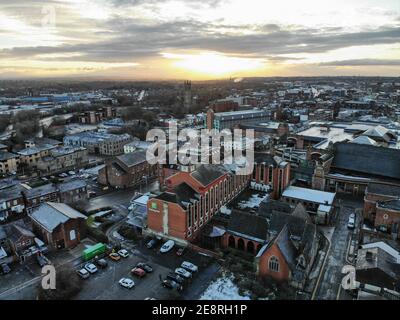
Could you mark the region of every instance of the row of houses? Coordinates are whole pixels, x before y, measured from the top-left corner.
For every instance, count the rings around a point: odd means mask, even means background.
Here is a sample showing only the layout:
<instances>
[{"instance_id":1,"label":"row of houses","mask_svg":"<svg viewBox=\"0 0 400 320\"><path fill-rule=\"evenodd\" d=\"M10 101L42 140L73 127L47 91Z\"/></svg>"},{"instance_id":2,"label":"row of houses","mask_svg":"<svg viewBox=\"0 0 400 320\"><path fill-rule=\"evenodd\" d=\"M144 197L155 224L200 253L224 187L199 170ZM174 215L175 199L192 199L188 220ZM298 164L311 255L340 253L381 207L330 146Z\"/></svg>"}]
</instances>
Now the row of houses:
<instances>
[{"instance_id":1,"label":"row of houses","mask_svg":"<svg viewBox=\"0 0 400 320\"><path fill-rule=\"evenodd\" d=\"M87 199L87 186L85 180L73 179L68 181L57 184L53 183L47 183L43 185L32 187L27 184L22 183L4 187L0 191L0 222L8 219L21 217L25 214L30 212L44 202L49 201L67 203L65 204Z\"/></svg>"},{"instance_id":2,"label":"row of houses","mask_svg":"<svg viewBox=\"0 0 400 320\"><path fill-rule=\"evenodd\" d=\"M87 217L64 203L48 202L43 202L24 218L4 225L0 225L0 263L11 263L17 261L23 262L33 257L44 254L51 251L75 247L82 239L86 237L86 221Z\"/></svg>"}]
</instances>

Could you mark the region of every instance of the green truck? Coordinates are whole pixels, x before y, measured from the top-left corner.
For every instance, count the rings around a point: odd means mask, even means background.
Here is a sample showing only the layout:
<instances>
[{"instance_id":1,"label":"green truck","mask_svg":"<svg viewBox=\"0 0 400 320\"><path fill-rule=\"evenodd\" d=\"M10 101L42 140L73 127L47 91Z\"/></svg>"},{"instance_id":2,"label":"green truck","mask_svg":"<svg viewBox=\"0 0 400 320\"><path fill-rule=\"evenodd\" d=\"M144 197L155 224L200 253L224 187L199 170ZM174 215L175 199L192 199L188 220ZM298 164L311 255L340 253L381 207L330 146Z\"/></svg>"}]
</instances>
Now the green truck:
<instances>
[{"instance_id":1,"label":"green truck","mask_svg":"<svg viewBox=\"0 0 400 320\"><path fill-rule=\"evenodd\" d=\"M98 243L88 248L83 251L82 256L85 261L87 261L106 252L106 245L102 243Z\"/></svg>"}]
</instances>

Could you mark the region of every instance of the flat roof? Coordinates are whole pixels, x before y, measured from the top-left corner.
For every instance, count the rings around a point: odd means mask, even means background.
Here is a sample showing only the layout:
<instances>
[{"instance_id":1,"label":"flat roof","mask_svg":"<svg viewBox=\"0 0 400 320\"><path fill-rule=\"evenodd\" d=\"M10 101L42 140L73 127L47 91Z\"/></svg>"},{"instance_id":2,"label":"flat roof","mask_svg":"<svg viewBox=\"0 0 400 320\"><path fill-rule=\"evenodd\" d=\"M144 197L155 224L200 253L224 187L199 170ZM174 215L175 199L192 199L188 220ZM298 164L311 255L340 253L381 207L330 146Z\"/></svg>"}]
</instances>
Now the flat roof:
<instances>
[{"instance_id":1,"label":"flat roof","mask_svg":"<svg viewBox=\"0 0 400 320\"><path fill-rule=\"evenodd\" d=\"M293 186L289 186L283 193L282 196L285 197L303 200L310 202L313 202L328 205L332 205L335 197L336 193L327 192L323 191Z\"/></svg>"}]
</instances>

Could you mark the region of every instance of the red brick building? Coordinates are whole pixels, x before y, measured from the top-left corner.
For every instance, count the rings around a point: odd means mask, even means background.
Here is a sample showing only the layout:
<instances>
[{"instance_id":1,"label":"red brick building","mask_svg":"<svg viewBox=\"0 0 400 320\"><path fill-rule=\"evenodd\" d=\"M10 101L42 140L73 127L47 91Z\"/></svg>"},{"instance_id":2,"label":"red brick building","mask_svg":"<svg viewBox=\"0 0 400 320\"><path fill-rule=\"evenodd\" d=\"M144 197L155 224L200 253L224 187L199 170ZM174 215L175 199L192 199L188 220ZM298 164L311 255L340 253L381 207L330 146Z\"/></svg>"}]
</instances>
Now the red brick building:
<instances>
[{"instance_id":1,"label":"red brick building","mask_svg":"<svg viewBox=\"0 0 400 320\"><path fill-rule=\"evenodd\" d=\"M99 170L98 182L101 184L121 188L127 188L149 179L157 177L158 167L157 165L150 165L146 160L146 151L138 151L118 156L107 163L105 167Z\"/></svg>"},{"instance_id":2,"label":"red brick building","mask_svg":"<svg viewBox=\"0 0 400 320\"><path fill-rule=\"evenodd\" d=\"M400 185L395 185L379 183L369 183L365 192L363 214L364 219L368 221L378 228L394 233L398 233L400 218Z\"/></svg>"},{"instance_id":3,"label":"red brick building","mask_svg":"<svg viewBox=\"0 0 400 320\"><path fill-rule=\"evenodd\" d=\"M56 249L71 248L76 246L86 234L86 219L87 217L63 203L57 203L47 202L42 204L29 215L32 221L33 232L43 241L48 245L49 249Z\"/></svg>"},{"instance_id":4,"label":"red brick building","mask_svg":"<svg viewBox=\"0 0 400 320\"><path fill-rule=\"evenodd\" d=\"M271 197L274 199L278 199L286 188L290 183L290 163L286 162L279 157L268 153L254 153L254 168L252 178L253 181L267 185L271 185L272 189Z\"/></svg>"},{"instance_id":5,"label":"red brick building","mask_svg":"<svg viewBox=\"0 0 400 320\"><path fill-rule=\"evenodd\" d=\"M166 181L167 191L156 197L151 199L148 203L148 215L147 220L148 226L147 233L171 238L183 244L194 241L198 235L203 226L207 224L218 210L237 196L249 184L250 176L237 175L233 172L220 165L199 165L194 171L188 168L186 172L183 170L167 178Z\"/></svg>"}]
</instances>

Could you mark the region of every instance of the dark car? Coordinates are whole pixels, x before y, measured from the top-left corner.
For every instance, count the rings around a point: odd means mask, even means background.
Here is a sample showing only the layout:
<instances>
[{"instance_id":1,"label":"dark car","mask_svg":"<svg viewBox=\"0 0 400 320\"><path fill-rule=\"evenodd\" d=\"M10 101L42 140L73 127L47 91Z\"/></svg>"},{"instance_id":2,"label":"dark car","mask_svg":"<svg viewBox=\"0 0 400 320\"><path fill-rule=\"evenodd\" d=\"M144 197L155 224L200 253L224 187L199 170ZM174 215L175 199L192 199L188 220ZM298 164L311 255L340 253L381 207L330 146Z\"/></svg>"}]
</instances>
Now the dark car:
<instances>
[{"instance_id":1,"label":"dark car","mask_svg":"<svg viewBox=\"0 0 400 320\"><path fill-rule=\"evenodd\" d=\"M47 259L43 256L41 255L37 255L37 261L40 267L42 267L48 264L48 263Z\"/></svg>"},{"instance_id":2,"label":"dark car","mask_svg":"<svg viewBox=\"0 0 400 320\"><path fill-rule=\"evenodd\" d=\"M95 261L98 267L102 269L104 269L108 266L108 262L104 259L102 258L100 259L99 259Z\"/></svg>"},{"instance_id":3,"label":"dark car","mask_svg":"<svg viewBox=\"0 0 400 320\"><path fill-rule=\"evenodd\" d=\"M148 249L151 249L156 247L159 242L159 240L155 239L153 239L149 241L146 246L147 246Z\"/></svg>"},{"instance_id":4,"label":"dark car","mask_svg":"<svg viewBox=\"0 0 400 320\"><path fill-rule=\"evenodd\" d=\"M7 274L11 272L11 271L10 267L7 264L3 263L5 264L1 264L0 269L1 274Z\"/></svg>"},{"instance_id":5,"label":"dark car","mask_svg":"<svg viewBox=\"0 0 400 320\"><path fill-rule=\"evenodd\" d=\"M182 285L179 284L174 281L167 279L166 279L162 281L162 286L169 289L177 289L178 291L182 291L183 289Z\"/></svg>"},{"instance_id":6,"label":"dark car","mask_svg":"<svg viewBox=\"0 0 400 320\"><path fill-rule=\"evenodd\" d=\"M137 264L136 267L143 269L146 273L149 273L153 272L153 269L150 265L146 263L141 262Z\"/></svg>"},{"instance_id":7,"label":"dark car","mask_svg":"<svg viewBox=\"0 0 400 320\"><path fill-rule=\"evenodd\" d=\"M185 280L183 279L185 278L183 278L178 275L174 273L170 273L167 275L167 279L168 279L180 284L183 284Z\"/></svg>"}]
</instances>

